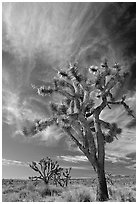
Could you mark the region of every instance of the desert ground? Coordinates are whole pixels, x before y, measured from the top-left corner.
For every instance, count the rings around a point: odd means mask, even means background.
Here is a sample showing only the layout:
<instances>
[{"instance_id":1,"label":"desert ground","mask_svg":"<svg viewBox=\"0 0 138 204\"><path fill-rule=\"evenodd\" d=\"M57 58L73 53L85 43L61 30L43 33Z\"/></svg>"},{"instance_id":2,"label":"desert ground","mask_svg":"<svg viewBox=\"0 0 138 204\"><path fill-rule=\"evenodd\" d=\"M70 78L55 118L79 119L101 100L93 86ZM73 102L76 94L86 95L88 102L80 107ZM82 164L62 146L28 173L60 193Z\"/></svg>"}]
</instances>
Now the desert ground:
<instances>
[{"instance_id":1,"label":"desert ground","mask_svg":"<svg viewBox=\"0 0 138 204\"><path fill-rule=\"evenodd\" d=\"M67 187L64 188L50 184L46 187L42 181L21 180L17 179L2 179L2 201L5 202L95 202L96 188L96 180L95 180L91 178L82 178L84 179L79 178L75 178L70 180L70 182ZM131 176L127 176L117 175L111 178L112 183L110 182L108 183L109 201L110 202L136 202L136 179L135 175Z\"/></svg>"}]
</instances>

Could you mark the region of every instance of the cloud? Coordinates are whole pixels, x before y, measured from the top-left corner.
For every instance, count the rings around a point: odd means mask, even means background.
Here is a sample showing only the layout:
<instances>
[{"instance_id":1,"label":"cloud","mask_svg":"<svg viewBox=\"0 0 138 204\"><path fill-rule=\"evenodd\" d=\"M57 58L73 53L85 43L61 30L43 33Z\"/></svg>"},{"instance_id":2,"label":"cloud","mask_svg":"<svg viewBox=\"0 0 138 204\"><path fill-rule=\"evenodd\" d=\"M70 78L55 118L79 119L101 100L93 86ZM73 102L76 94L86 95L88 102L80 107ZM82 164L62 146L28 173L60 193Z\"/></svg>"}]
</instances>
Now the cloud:
<instances>
[{"instance_id":1,"label":"cloud","mask_svg":"<svg viewBox=\"0 0 138 204\"><path fill-rule=\"evenodd\" d=\"M19 166L28 167L29 163L25 162L19 161L14 160L2 159L2 165L7 166Z\"/></svg>"},{"instance_id":2,"label":"cloud","mask_svg":"<svg viewBox=\"0 0 138 204\"><path fill-rule=\"evenodd\" d=\"M71 168L71 169L80 170L89 170L89 167L87 166L80 166L82 165L76 166L71 166L67 165L69 166L62 165L62 166L64 169L72 167ZM90 166L90 168L91 168L91 167Z\"/></svg>"},{"instance_id":3,"label":"cloud","mask_svg":"<svg viewBox=\"0 0 138 204\"><path fill-rule=\"evenodd\" d=\"M134 152L127 154L126 157L132 160L136 160L136 152Z\"/></svg>"},{"instance_id":4,"label":"cloud","mask_svg":"<svg viewBox=\"0 0 138 204\"><path fill-rule=\"evenodd\" d=\"M35 137L39 142L40 145L49 146L56 146L60 141L63 136L64 138L64 133L58 128L55 126L51 126L49 127L45 130L37 134Z\"/></svg>"},{"instance_id":5,"label":"cloud","mask_svg":"<svg viewBox=\"0 0 138 204\"><path fill-rule=\"evenodd\" d=\"M61 160L74 163L83 162L87 162L88 160L86 156L73 156L67 155L69 156L57 156L58 159Z\"/></svg>"},{"instance_id":6,"label":"cloud","mask_svg":"<svg viewBox=\"0 0 138 204\"><path fill-rule=\"evenodd\" d=\"M108 154L110 153L106 153L105 158L105 160L111 162L112 163L116 163L129 164L130 163L130 159L128 158L124 155L123 154L121 155L119 151L119 153L116 152L112 153Z\"/></svg>"},{"instance_id":7,"label":"cloud","mask_svg":"<svg viewBox=\"0 0 138 204\"><path fill-rule=\"evenodd\" d=\"M21 3L3 3L3 32L7 34L4 39L4 44L3 42L4 49L8 49L22 57L27 57L25 56L34 57L38 53L53 60L58 60L62 61L67 60L76 52L80 43L85 35L85 31L87 33L91 26L99 15L104 6L102 3L99 5L87 3L26 3Z\"/></svg>"},{"instance_id":8,"label":"cloud","mask_svg":"<svg viewBox=\"0 0 138 204\"><path fill-rule=\"evenodd\" d=\"M36 110L35 105L31 107L30 106L31 104L27 101L29 100L24 99L24 101L21 101L20 96L17 94L11 91L4 89L3 92L3 104L2 108L3 112L3 122L4 122L10 125L15 125L18 127L16 128L21 128L21 123L22 125L29 122L31 123L36 119L40 118L44 118L43 113L42 115L40 111L36 111L40 109L37 108ZM33 110L35 107L35 113Z\"/></svg>"}]
</instances>

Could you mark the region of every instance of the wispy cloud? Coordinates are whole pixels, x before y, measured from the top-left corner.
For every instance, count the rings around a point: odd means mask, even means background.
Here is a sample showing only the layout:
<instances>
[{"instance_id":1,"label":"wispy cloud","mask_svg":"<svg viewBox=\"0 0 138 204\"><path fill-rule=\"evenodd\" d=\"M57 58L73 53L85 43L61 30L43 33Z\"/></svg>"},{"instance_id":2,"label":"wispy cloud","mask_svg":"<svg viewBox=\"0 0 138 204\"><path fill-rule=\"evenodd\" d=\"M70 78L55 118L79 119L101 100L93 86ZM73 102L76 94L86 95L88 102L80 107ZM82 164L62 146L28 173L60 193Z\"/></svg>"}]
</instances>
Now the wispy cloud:
<instances>
[{"instance_id":1,"label":"wispy cloud","mask_svg":"<svg viewBox=\"0 0 138 204\"><path fill-rule=\"evenodd\" d=\"M105 159L107 161L111 162L112 163L116 163L129 164L131 159L126 157L126 156L119 154L121 153L113 152L115 153L110 154L112 153L108 154L106 154Z\"/></svg>"},{"instance_id":2,"label":"wispy cloud","mask_svg":"<svg viewBox=\"0 0 138 204\"><path fill-rule=\"evenodd\" d=\"M55 126L51 126L49 127L45 130L37 134L35 137L38 141L40 145L49 146L56 146L57 144L58 143L59 143L61 138L64 137L64 133L59 129Z\"/></svg>"},{"instance_id":3,"label":"wispy cloud","mask_svg":"<svg viewBox=\"0 0 138 204\"><path fill-rule=\"evenodd\" d=\"M19 166L28 167L29 163L15 160L3 159L2 160L2 165L7 166Z\"/></svg>"},{"instance_id":4,"label":"wispy cloud","mask_svg":"<svg viewBox=\"0 0 138 204\"><path fill-rule=\"evenodd\" d=\"M135 132L136 131L132 130L125 129L121 135L118 140L116 140L112 143L111 144L107 144L106 149L106 154L108 157L112 156L116 157L116 159L120 158L120 157L125 159L129 158L127 156L127 154L134 152L136 152L136 143Z\"/></svg>"},{"instance_id":5,"label":"wispy cloud","mask_svg":"<svg viewBox=\"0 0 138 204\"><path fill-rule=\"evenodd\" d=\"M91 165L90 167L81 165L77 166L73 165L74 166L68 165L62 165L62 166L64 169L72 167L71 168L71 169L78 170L87 170L91 169Z\"/></svg>"},{"instance_id":6,"label":"wispy cloud","mask_svg":"<svg viewBox=\"0 0 138 204\"><path fill-rule=\"evenodd\" d=\"M81 161L82 162L87 162L88 160L86 156L73 156L67 155L69 156L60 156L56 157L60 160L63 160L68 162L77 163Z\"/></svg>"}]
</instances>

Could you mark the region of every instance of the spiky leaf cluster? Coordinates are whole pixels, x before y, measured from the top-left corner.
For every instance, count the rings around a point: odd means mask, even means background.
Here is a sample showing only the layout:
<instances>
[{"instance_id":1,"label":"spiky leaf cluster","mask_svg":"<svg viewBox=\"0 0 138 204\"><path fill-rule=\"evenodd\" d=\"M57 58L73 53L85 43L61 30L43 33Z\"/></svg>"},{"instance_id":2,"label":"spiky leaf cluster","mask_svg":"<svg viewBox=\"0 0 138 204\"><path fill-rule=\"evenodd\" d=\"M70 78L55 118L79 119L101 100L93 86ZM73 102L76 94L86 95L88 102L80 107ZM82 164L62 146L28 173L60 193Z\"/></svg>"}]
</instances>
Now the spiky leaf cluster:
<instances>
[{"instance_id":1,"label":"spiky leaf cluster","mask_svg":"<svg viewBox=\"0 0 138 204\"><path fill-rule=\"evenodd\" d=\"M112 124L102 121L103 120L99 120L101 121L101 125L106 129L108 130L107 133L104 133L104 139L106 143L110 143L114 141L114 139L117 139L117 135L121 134L122 131L120 127L119 129L116 123L110 123Z\"/></svg>"}]
</instances>

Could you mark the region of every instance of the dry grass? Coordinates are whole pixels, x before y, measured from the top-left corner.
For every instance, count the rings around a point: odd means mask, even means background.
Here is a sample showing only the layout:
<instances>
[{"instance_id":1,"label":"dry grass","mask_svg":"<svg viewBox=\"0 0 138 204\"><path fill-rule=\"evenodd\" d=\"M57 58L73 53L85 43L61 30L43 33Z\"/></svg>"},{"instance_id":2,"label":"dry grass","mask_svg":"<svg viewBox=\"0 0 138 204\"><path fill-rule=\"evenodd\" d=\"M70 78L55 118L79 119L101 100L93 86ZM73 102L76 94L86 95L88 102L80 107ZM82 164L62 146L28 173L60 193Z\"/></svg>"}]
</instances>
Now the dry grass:
<instances>
[{"instance_id":1,"label":"dry grass","mask_svg":"<svg viewBox=\"0 0 138 204\"><path fill-rule=\"evenodd\" d=\"M95 201L95 197L94 193L91 189L90 187L82 186L78 187L80 188L73 189L75 188L71 189L66 190L68 191L63 192L61 196L64 202L93 202Z\"/></svg>"},{"instance_id":2,"label":"dry grass","mask_svg":"<svg viewBox=\"0 0 138 204\"><path fill-rule=\"evenodd\" d=\"M128 187L120 188L119 186L117 187L112 186L108 188L109 195L111 200L121 202L136 202L136 193L133 187Z\"/></svg>"},{"instance_id":3,"label":"dry grass","mask_svg":"<svg viewBox=\"0 0 138 204\"><path fill-rule=\"evenodd\" d=\"M86 180L77 180L77 182L73 181L71 183L67 188L62 188L58 186L57 187L52 185L50 185L46 187L43 183L39 182L23 181L7 180L3 180L3 186L2 201L5 202L39 202L43 201L48 202L94 202L95 200L96 190L96 186L94 186L90 185L90 180L89 178L89 182ZM122 179L118 179L113 186L108 186L109 195L110 199L109 202L135 202L136 200L136 192L135 177L133 180L128 178L127 177L127 182Z\"/></svg>"}]
</instances>

